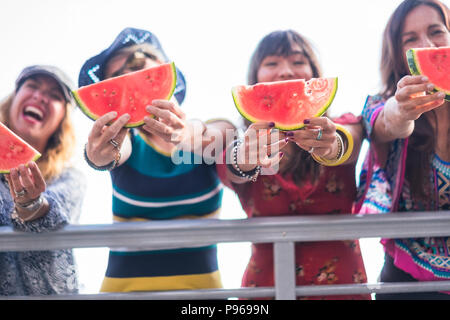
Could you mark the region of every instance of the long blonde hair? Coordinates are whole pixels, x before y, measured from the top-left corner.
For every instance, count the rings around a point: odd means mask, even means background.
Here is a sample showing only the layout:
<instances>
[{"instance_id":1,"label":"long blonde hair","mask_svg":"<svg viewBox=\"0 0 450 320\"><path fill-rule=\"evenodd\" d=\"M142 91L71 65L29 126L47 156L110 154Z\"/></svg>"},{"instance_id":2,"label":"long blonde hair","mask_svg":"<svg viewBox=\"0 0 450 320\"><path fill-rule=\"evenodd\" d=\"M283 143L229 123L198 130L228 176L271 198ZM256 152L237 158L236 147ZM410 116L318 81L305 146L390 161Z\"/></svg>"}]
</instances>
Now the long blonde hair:
<instances>
[{"instance_id":1,"label":"long blonde hair","mask_svg":"<svg viewBox=\"0 0 450 320\"><path fill-rule=\"evenodd\" d=\"M66 110L65 115L58 128L49 139L42 155L37 161L37 164L44 178L47 182L55 178L61 173L68 163L74 152L76 145L75 129L72 119L72 105L69 101L66 105ZM13 92L0 102L0 121L4 124L9 127L9 112L13 101L15 97L15 92Z\"/></svg>"}]
</instances>

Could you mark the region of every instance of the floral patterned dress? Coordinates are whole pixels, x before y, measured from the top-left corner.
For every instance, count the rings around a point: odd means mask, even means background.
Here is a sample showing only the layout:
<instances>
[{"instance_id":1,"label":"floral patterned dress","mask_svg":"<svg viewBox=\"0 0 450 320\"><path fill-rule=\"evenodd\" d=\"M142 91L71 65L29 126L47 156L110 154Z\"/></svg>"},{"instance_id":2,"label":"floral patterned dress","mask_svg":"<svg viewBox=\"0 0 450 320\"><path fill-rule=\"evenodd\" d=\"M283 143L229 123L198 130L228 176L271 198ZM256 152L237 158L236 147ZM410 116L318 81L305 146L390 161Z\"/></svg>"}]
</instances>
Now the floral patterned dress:
<instances>
[{"instance_id":1,"label":"floral patterned dress","mask_svg":"<svg viewBox=\"0 0 450 320\"><path fill-rule=\"evenodd\" d=\"M274 175L260 175L257 181L238 185L232 183L226 179L226 164L218 165L219 174L224 184L233 189L239 197L242 206L248 217L296 216L338 214L350 214L356 194L355 175L355 165L345 165L337 167L323 167L318 181L314 184L306 182L301 186L296 185L290 176ZM366 283L367 279L358 240L336 241L304 242L295 244L296 277L297 281L296 285L320 285ZM242 280L242 287L257 287L274 286L273 243L268 243L252 244L252 254ZM370 299L370 295L337 295L333 296L298 297L300 299Z\"/></svg>"}]
</instances>

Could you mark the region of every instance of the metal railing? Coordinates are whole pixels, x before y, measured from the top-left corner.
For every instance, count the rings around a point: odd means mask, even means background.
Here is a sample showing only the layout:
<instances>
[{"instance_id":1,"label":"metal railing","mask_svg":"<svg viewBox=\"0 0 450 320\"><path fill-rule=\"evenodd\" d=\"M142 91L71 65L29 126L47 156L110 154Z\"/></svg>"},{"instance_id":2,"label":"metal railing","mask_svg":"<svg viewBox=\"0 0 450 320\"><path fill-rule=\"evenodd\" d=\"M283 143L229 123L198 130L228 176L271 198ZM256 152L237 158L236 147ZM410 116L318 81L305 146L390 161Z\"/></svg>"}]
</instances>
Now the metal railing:
<instances>
[{"instance_id":1,"label":"metal railing","mask_svg":"<svg viewBox=\"0 0 450 320\"><path fill-rule=\"evenodd\" d=\"M181 220L121 223L100 225L71 225L54 232L35 234L14 231L9 227L0 227L0 251L50 250L72 248L115 247L127 247L144 246L156 249L168 244L186 246L233 242L274 243L274 265L275 287L242 288L236 289L215 289L112 293L26 297L28 299L206 299L272 297L285 300L294 299L298 296L337 295L383 293L441 291L450 291L450 281L438 281L406 283L388 283L304 286L295 286L295 242L342 240L366 238L394 238L450 236L450 211L395 213L380 215L340 215L256 218L232 220ZM25 297L0 297L0 299L21 299Z\"/></svg>"}]
</instances>

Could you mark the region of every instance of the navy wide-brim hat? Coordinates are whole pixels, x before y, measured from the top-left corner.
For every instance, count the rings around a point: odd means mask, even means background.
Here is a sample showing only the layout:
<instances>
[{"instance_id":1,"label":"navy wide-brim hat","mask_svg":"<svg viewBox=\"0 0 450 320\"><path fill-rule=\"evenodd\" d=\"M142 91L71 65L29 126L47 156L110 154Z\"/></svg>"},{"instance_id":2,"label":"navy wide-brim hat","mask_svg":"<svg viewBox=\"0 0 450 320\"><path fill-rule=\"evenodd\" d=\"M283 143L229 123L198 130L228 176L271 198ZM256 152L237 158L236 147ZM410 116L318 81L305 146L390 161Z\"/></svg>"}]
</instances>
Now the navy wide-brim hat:
<instances>
[{"instance_id":1,"label":"navy wide-brim hat","mask_svg":"<svg viewBox=\"0 0 450 320\"><path fill-rule=\"evenodd\" d=\"M169 60L156 36L149 31L132 28L126 28L119 34L110 46L99 54L86 61L82 67L79 76L78 83L80 87L95 83L104 80L104 72L107 61L112 57L114 53L123 48L137 44L148 43L152 45L160 51L166 62L170 61ZM174 94L179 104L181 104L185 98L186 88L185 78L180 70L176 66L177 76L177 82Z\"/></svg>"}]
</instances>

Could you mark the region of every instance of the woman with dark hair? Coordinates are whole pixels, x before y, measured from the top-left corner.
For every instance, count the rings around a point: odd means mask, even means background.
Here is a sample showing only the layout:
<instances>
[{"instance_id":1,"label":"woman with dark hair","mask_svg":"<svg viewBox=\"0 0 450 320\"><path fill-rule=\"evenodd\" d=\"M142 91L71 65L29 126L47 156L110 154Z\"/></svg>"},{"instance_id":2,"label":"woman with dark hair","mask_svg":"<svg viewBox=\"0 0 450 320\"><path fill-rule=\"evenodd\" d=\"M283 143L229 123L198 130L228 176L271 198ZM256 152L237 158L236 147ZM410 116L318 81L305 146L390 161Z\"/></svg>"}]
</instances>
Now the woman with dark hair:
<instances>
[{"instance_id":1,"label":"woman with dark hair","mask_svg":"<svg viewBox=\"0 0 450 320\"><path fill-rule=\"evenodd\" d=\"M228 146L224 154L226 164L219 166L219 173L223 182L237 193L243 208L249 217L286 216L299 216L325 214L350 214L356 194L355 173L355 163L358 156L362 134L362 128L358 119L351 114L347 114L332 120L325 116L306 120L306 129L284 133L273 130L273 123L246 123L244 137ZM310 44L299 34L293 30L271 32L261 40L252 57L248 77L249 84L286 80L318 78L322 76L316 56ZM363 283L367 281L358 241L335 241L295 243L296 285L313 285ZM242 281L242 287L259 287L274 286L273 245L268 243L252 244L252 254ZM370 299L370 295L344 295L321 297L300 297L314 299ZM260 149L251 147L260 144L263 138L268 140Z\"/></svg>"},{"instance_id":2,"label":"woman with dark hair","mask_svg":"<svg viewBox=\"0 0 450 320\"><path fill-rule=\"evenodd\" d=\"M397 7L387 24L383 38L381 69L383 87L380 94L368 97L363 112L364 125L370 141L370 148L361 173L361 183L356 210L361 213L372 213L449 210L450 206L450 138L450 115L449 102L444 100L446 94L442 92L431 93L434 87L426 77L409 75L405 52L411 48L450 46L449 17L449 10L444 4L436 0L406 0ZM385 250L385 262L380 278L382 282L442 280L450 278L449 237L436 238L404 239L382 239ZM450 299L450 294L432 292L425 293L378 294L376 299Z\"/></svg>"},{"instance_id":3,"label":"woman with dark hair","mask_svg":"<svg viewBox=\"0 0 450 320\"><path fill-rule=\"evenodd\" d=\"M68 224L76 222L80 214L85 187L84 176L69 163L76 145L74 127L71 116L74 105L70 92L73 88L71 80L57 67L44 65L35 65L23 69L16 81L16 88L7 98L0 102L0 121L43 155L38 160L13 169L7 174L0 174L0 226L10 226L19 231L33 233L47 232L59 229ZM41 251L0 252L0 295L44 295L78 293L78 285L76 267L72 250Z\"/></svg>"}]
</instances>

